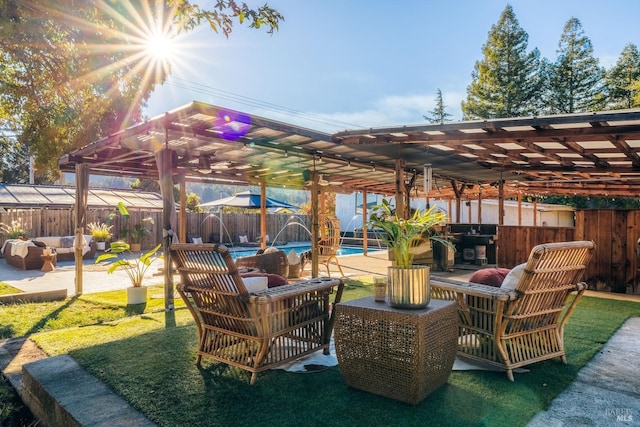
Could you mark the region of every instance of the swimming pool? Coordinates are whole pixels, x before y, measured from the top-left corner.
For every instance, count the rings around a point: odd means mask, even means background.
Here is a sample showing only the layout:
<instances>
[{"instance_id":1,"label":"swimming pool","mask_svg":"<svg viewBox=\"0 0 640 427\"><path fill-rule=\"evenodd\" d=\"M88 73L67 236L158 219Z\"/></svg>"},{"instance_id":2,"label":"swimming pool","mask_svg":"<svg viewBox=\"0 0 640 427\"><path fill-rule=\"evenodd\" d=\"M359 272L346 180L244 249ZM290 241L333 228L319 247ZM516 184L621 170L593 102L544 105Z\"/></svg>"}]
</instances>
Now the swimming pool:
<instances>
[{"instance_id":1,"label":"swimming pool","mask_svg":"<svg viewBox=\"0 0 640 427\"><path fill-rule=\"evenodd\" d=\"M255 255L258 248L234 247L229 247L229 251L234 259L240 257ZM311 245L291 245L277 246L275 247L288 253L289 253L292 248L298 256L303 252L307 251L311 249ZM363 250L362 247L354 246L341 246L338 252L338 255L350 255L363 254ZM387 249L375 248L368 248L368 252L373 252Z\"/></svg>"}]
</instances>

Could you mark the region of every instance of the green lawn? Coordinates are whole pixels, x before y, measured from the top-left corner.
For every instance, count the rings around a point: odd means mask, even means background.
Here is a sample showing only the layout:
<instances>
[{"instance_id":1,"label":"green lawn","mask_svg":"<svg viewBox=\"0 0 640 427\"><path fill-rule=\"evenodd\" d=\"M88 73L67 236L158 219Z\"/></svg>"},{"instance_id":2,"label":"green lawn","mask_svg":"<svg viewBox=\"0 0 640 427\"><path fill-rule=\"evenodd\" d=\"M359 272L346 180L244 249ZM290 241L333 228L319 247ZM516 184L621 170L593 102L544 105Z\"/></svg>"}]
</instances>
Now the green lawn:
<instances>
[{"instance_id":1,"label":"green lawn","mask_svg":"<svg viewBox=\"0 0 640 427\"><path fill-rule=\"evenodd\" d=\"M28 333L50 355L69 354L93 374L111 386L120 395L161 426L294 425L414 425L517 426L524 425L572 382L580 368L590 360L627 318L640 315L640 303L584 297L567 327L565 335L568 365L552 360L531 365L529 374L516 374L516 382L510 382L503 373L472 371L452 372L448 383L415 407L361 391L346 387L338 367L315 373L299 374L273 370L260 374L255 385L249 386L247 372L208 361L199 368L194 363L197 337L193 322L187 310L181 305L172 313L164 313L162 299L153 300L143 309L134 310L124 305L124 291L92 294L53 305L27 304L20 308L9 306L2 308L2 328L9 337ZM348 280L344 300L372 294L372 282ZM20 321L6 328L7 310L20 310Z\"/></svg>"}]
</instances>

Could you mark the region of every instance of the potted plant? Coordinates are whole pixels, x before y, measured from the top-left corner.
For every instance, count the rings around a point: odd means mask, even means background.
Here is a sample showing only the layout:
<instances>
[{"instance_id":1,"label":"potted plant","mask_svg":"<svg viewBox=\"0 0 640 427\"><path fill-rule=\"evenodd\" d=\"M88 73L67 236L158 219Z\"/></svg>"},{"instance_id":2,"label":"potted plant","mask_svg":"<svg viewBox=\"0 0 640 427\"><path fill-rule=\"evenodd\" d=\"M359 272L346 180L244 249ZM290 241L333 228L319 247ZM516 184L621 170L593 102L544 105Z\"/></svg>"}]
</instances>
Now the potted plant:
<instances>
[{"instance_id":1,"label":"potted plant","mask_svg":"<svg viewBox=\"0 0 640 427\"><path fill-rule=\"evenodd\" d=\"M113 226L98 222L88 223L87 227L92 237L96 241L97 249L103 251L104 251L106 247L106 242L112 237L111 230Z\"/></svg>"},{"instance_id":2,"label":"potted plant","mask_svg":"<svg viewBox=\"0 0 640 427\"><path fill-rule=\"evenodd\" d=\"M111 244L108 252L97 257L94 263L99 263L105 261L113 261L107 272L112 273L119 268L124 270L127 274L131 282L131 287L127 288L127 304L136 304L145 303L147 299L147 288L142 285L145 273L154 261L163 256L156 256L157 251L161 248L162 244L159 244L151 250L136 258L131 251L128 243L119 241Z\"/></svg>"},{"instance_id":3,"label":"potted plant","mask_svg":"<svg viewBox=\"0 0 640 427\"><path fill-rule=\"evenodd\" d=\"M379 205L373 207L369 220L369 225L382 229L381 237L393 253L394 264L388 268L389 295L389 305L400 308L422 308L427 306L430 298L429 281L429 266L413 266L414 252L413 248L421 242L430 243L435 241L450 247L452 243L436 233L436 228L443 224L447 221L447 216L434 205L422 213L417 209L409 219L397 218L387 200L383 200Z\"/></svg>"},{"instance_id":4,"label":"potted plant","mask_svg":"<svg viewBox=\"0 0 640 427\"><path fill-rule=\"evenodd\" d=\"M4 234L7 240L12 239L17 239L21 237L26 237L26 232L22 223L20 220L12 220L10 224L0 223L0 234Z\"/></svg>"},{"instance_id":5,"label":"potted plant","mask_svg":"<svg viewBox=\"0 0 640 427\"><path fill-rule=\"evenodd\" d=\"M140 252L142 243L145 239L151 235L151 230L142 226L141 224L136 224L132 230L123 230L122 234L129 237L128 238L130 245L130 250L133 252Z\"/></svg>"}]
</instances>

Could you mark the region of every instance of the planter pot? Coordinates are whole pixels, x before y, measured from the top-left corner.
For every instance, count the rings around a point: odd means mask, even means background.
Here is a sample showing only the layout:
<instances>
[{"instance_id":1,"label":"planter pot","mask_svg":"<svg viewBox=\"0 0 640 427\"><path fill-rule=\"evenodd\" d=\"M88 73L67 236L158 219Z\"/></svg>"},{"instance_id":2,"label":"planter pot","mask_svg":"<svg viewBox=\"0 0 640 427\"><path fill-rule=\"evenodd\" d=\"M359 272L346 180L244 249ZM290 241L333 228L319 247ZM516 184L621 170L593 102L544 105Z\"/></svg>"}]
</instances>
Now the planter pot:
<instances>
[{"instance_id":1,"label":"planter pot","mask_svg":"<svg viewBox=\"0 0 640 427\"><path fill-rule=\"evenodd\" d=\"M102 241L97 241L96 244L96 249L100 251L104 251L106 248L106 242Z\"/></svg>"},{"instance_id":2,"label":"planter pot","mask_svg":"<svg viewBox=\"0 0 640 427\"><path fill-rule=\"evenodd\" d=\"M430 268L427 266L418 265L408 268L388 267L388 298L390 306L397 308L410 309L417 309L426 307L429 303L430 299L430 287L429 278Z\"/></svg>"},{"instance_id":3,"label":"planter pot","mask_svg":"<svg viewBox=\"0 0 640 427\"><path fill-rule=\"evenodd\" d=\"M131 287L127 288L127 305L146 303L147 299L147 288L143 286L139 287Z\"/></svg>"},{"instance_id":4,"label":"planter pot","mask_svg":"<svg viewBox=\"0 0 640 427\"><path fill-rule=\"evenodd\" d=\"M140 252L141 250L141 243L130 243L130 251L133 252Z\"/></svg>"}]
</instances>

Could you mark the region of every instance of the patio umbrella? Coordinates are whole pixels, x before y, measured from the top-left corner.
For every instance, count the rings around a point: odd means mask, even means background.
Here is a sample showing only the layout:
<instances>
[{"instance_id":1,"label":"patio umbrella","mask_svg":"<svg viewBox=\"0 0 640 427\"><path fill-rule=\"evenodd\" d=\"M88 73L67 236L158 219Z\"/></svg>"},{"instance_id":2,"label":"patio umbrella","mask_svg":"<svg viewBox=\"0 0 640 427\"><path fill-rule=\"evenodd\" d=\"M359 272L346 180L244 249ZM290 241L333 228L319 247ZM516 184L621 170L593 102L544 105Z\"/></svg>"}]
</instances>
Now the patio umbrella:
<instances>
[{"instance_id":1,"label":"patio umbrella","mask_svg":"<svg viewBox=\"0 0 640 427\"><path fill-rule=\"evenodd\" d=\"M250 209L260 209L261 203L261 197L259 193L252 193L249 191L244 191L232 196L204 203L200 204L200 207L204 209L209 209L217 207L236 207ZM266 208L284 208L297 209L298 207L285 202L280 201L267 197L266 202Z\"/></svg>"}]
</instances>

